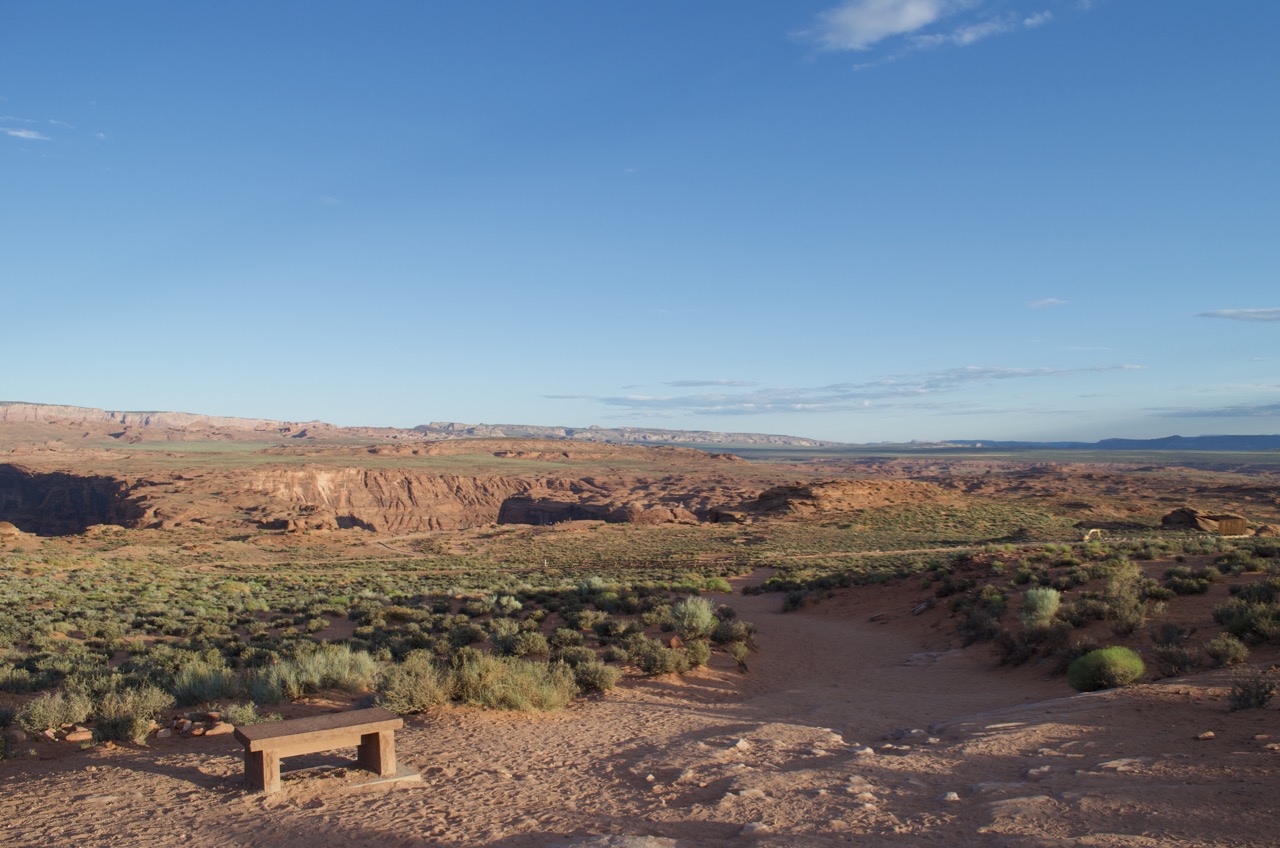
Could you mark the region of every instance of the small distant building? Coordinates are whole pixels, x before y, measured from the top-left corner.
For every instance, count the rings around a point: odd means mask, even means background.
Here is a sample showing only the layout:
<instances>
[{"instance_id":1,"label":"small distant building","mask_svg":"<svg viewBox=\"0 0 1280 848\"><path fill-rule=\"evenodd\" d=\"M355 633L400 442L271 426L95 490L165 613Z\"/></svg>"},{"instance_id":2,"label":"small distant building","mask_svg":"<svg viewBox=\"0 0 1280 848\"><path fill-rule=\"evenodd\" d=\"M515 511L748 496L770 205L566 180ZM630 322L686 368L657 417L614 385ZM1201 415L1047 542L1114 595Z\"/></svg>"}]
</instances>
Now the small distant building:
<instances>
[{"instance_id":1,"label":"small distant building","mask_svg":"<svg viewBox=\"0 0 1280 848\"><path fill-rule=\"evenodd\" d=\"M1248 534L1248 523L1245 517L1235 514L1228 513L1210 514L1191 507L1183 507L1173 511L1162 518L1162 525L1165 529L1182 530L1199 530L1226 536L1239 536Z\"/></svg>"}]
</instances>

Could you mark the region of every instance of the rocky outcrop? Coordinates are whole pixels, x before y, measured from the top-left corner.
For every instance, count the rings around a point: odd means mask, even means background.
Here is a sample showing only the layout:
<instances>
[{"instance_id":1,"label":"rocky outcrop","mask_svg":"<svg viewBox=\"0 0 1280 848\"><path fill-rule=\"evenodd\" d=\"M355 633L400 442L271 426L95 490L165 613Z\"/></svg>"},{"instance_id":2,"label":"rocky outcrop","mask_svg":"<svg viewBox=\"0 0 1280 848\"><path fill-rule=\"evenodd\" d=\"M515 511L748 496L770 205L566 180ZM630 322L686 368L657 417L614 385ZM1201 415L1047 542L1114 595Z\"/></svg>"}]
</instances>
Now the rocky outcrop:
<instances>
[{"instance_id":1,"label":"rocky outcrop","mask_svg":"<svg viewBox=\"0 0 1280 848\"><path fill-rule=\"evenodd\" d=\"M709 492L692 481L668 478L661 481L605 480L598 478L474 476L432 474L399 469L368 469L307 466L300 468L275 468L256 471L248 485L271 500L276 511L262 518L262 525L282 529L335 529L358 527L379 532L407 532L454 529L493 523L545 525L577 520L643 524L696 523L710 511L704 504ZM644 490L639 498L632 489Z\"/></svg>"},{"instance_id":2,"label":"rocky outcrop","mask_svg":"<svg viewBox=\"0 0 1280 848\"><path fill-rule=\"evenodd\" d=\"M1184 507L1172 511L1163 517L1161 521L1163 527L1167 529L1196 530L1231 535L1244 535L1247 531L1247 520L1242 516L1229 513L1210 514L1191 507Z\"/></svg>"},{"instance_id":3,"label":"rocky outcrop","mask_svg":"<svg viewBox=\"0 0 1280 848\"><path fill-rule=\"evenodd\" d=\"M822 513L835 513L909 503L949 501L953 498L945 490L933 484L906 480L834 480L811 483L800 483L775 487L761 493L751 508L758 513L804 516Z\"/></svg>"},{"instance_id":4,"label":"rocky outcrop","mask_svg":"<svg viewBox=\"0 0 1280 848\"><path fill-rule=\"evenodd\" d=\"M79 533L94 524L135 524L145 511L127 482L108 476L83 476L61 472L42 473L16 465L4 464L0 466L0 519L21 531L41 535L62 535Z\"/></svg>"},{"instance_id":5,"label":"rocky outcrop","mask_svg":"<svg viewBox=\"0 0 1280 848\"><path fill-rule=\"evenodd\" d=\"M502 503L510 496L536 487L536 481L513 477L444 475L415 472L411 470L344 468L306 466L299 468L274 468L254 471L246 487L267 497L274 512L263 518L263 524L290 529L337 529L356 526L380 532L410 532L461 528L497 522Z\"/></svg>"}]
</instances>

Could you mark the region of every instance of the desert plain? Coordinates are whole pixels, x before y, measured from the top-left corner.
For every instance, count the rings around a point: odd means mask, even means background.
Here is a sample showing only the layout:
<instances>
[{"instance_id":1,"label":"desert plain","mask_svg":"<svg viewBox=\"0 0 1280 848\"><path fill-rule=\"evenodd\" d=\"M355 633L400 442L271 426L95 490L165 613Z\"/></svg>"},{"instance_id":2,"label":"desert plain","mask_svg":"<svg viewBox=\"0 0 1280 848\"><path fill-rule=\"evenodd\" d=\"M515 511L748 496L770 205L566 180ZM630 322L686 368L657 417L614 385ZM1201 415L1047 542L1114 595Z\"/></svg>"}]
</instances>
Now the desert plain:
<instances>
[{"instance_id":1,"label":"desert plain","mask_svg":"<svg viewBox=\"0 0 1280 848\"><path fill-rule=\"evenodd\" d=\"M98 411L9 405L0 426L0 542L7 756L0 764L0 841L7 845L768 846L1275 846L1280 730L1268 699L1241 709L1241 691L1269 690L1276 675L1275 581L1280 568L1280 454L1245 453L1010 451L946 448L851 450L819 445L633 445L550 438L459 438L433 433L186 417L125 419ZM278 794L252 793L243 783L242 746L210 719L270 690L265 672L329 645L366 656L368 674L353 684L284 687L254 706L260 719L301 717L393 700L388 681L412 653L447 668L497 654L548 667L590 661L616 670L557 709L486 709L448 692L424 709L407 709L395 749L410 778L380 783L338 765L340 752L298 758ZM117 738L94 713L64 727L32 727L28 705L55 692L83 691L95 698L147 683L173 696L135 737ZM1145 664L1133 684L1078 693L1063 674L1070 661L1099 646L1129 647ZM715 635L684 632L672 610L692 596L716 610ZM183 664L217 678L216 697L202 701ZM1054 612L1042 621L1029 614L1031 589L1055 596ZM1245 533L1220 533L1211 516L1240 516ZM1228 634L1245 654L1220 650Z\"/></svg>"}]
</instances>

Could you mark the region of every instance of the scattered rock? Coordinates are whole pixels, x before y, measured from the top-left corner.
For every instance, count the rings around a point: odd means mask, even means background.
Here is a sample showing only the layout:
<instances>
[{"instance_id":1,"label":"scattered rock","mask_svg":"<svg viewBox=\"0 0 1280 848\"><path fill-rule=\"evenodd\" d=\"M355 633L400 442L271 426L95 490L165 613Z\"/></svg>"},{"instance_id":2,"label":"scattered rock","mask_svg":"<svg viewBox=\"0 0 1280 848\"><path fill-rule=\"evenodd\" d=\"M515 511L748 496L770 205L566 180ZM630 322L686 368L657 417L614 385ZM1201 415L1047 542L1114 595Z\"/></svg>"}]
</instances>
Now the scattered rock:
<instances>
[{"instance_id":1,"label":"scattered rock","mask_svg":"<svg viewBox=\"0 0 1280 848\"><path fill-rule=\"evenodd\" d=\"M679 848L680 843L673 839L651 836L635 836L611 835L609 836L591 836L572 839L566 842L553 843L547 848Z\"/></svg>"},{"instance_id":2,"label":"scattered rock","mask_svg":"<svg viewBox=\"0 0 1280 848\"><path fill-rule=\"evenodd\" d=\"M741 832L745 836L766 834L770 832L769 828L764 822L756 821L743 825Z\"/></svg>"},{"instance_id":3,"label":"scattered rock","mask_svg":"<svg viewBox=\"0 0 1280 848\"><path fill-rule=\"evenodd\" d=\"M751 799L762 800L767 797L765 791L756 787L739 791L739 797L746 799Z\"/></svg>"},{"instance_id":4,"label":"scattered rock","mask_svg":"<svg viewBox=\"0 0 1280 848\"><path fill-rule=\"evenodd\" d=\"M1140 757L1136 758L1123 758L1101 763L1096 767L1099 769L1125 773L1137 771L1139 767L1153 760L1149 757Z\"/></svg>"},{"instance_id":5,"label":"scattered rock","mask_svg":"<svg viewBox=\"0 0 1280 848\"><path fill-rule=\"evenodd\" d=\"M235 729L233 724L227 722L223 722L214 725L205 730L205 735L209 736L224 735L233 733Z\"/></svg>"},{"instance_id":6,"label":"scattered rock","mask_svg":"<svg viewBox=\"0 0 1280 848\"><path fill-rule=\"evenodd\" d=\"M88 730L76 730L66 734L63 739L68 742L87 742L93 740L93 732Z\"/></svg>"},{"instance_id":7,"label":"scattered rock","mask_svg":"<svg viewBox=\"0 0 1280 848\"><path fill-rule=\"evenodd\" d=\"M1026 773L1027 779L1037 781L1049 774L1052 766L1046 765L1034 768L1029 768Z\"/></svg>"},{"instance_id":8,"label":"scattered rock","mask_svg":"<svg viewBox=\"0 0 1280 848\"><path fill-rule=\"evenodd\" d=\"M876 756L876 750L866 746L854 747L853 753L857 756L861 757L870 756Z\"/></svg>"},{"instance_id":9,"label":"scattered rock","mask_svg":"<svg viewBox=\"0 0 1280 848\"><path fill-rule=\"evenodd\" d=\"M733 745L732 747L738 750L743 751L749 750L753 745L745 739L738 739Z\"/></svg>"},{"instance_id":10,"label":"scattered rock","mask_svg":"<svg viewBox=\"0 0 1280 848\"><path fill-rule=\"evenodd\" d=\"M949 791L940 796L939 795L939 800L945 802L957 802L961 800L959 794L954 791Z\"/></svg>"},{"instance_id":11,"label":"scattered rock","mask_svg":"<svg viewBox=\"0 0 1280 848\"><path fill-rule=\"evenodd\" d=\"M1201 741L1207 741L1216 738L1216 734L1211 731L1207 731L1197 735L1194 739Z\"/></svg>"}]
</instances>

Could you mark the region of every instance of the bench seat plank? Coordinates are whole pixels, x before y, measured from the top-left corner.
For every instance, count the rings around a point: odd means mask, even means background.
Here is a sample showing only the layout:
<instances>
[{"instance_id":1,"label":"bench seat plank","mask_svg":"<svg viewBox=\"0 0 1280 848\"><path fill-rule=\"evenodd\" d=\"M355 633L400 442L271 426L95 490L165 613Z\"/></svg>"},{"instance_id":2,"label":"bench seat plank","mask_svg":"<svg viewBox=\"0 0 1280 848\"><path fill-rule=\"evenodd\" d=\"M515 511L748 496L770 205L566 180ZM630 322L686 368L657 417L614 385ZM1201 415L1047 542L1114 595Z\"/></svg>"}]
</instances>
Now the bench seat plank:
<instances>
[{"instance_id":1,"label":"bench seat plank","mask_svg":"<svg viewBox=\"0 0 1280 848\"><path fill-rule=\"evenodd\" d=\"M403 727L403 719L382 708L371 708L237 728L234 735L245 747L246 778L251 786L269 793L280 789L280 762L285 757L351 747L357 747L357 763L360 767L385 777L395 774L394 731Z\"/></svg>"}]
</instances>

